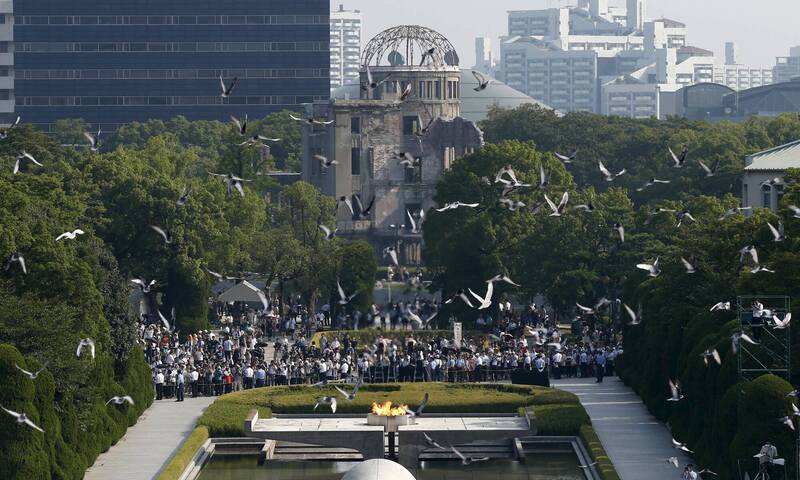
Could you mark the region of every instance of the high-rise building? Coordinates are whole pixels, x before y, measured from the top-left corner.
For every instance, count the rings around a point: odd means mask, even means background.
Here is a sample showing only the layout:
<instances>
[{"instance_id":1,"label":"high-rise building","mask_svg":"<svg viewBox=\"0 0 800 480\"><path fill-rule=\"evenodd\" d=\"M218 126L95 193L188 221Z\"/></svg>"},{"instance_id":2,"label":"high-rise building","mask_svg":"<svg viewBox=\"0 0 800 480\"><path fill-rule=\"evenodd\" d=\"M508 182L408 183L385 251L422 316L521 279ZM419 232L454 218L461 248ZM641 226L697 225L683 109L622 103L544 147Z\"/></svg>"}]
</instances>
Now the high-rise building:
<instances>
[{"instance_id":1,"label":"high-rise building","mask_svg":"<svg viewBox=\"0 0 800 480\"><path fill-rule=\"evenodd\" d=\"M502 38L499 78L510 86L561 111L590 111L637 118L669 115L673 102L663 102L661 96L675 92L685 85L713 82L717 73L714 52L687 44L687 25L668 18L645 20L646 0L626 0L625 6L610 6L608 0L581 0L576 7L568 7L509 12L508 36ZM753 71L747 82L765 81L767 77L760 71Z\"/></svg>"},{"instance_id":2,"label":"high-rise building","mask_svg":"<svg viewBox=\"0 0 800 480\"><path fill-rule=\"evenodd\" d=\"M629 30L636 32L642 31L644 27L645 17L645 4L644 0L627 0L626 25Z\"/></svg>"},{"instance_id":3,"label":"high-rise building","mask_svg":"<svg viewBox=\"0 0 800 480\"><path fill-rule=\"evenodd\" d=\"M0 124L8 124L13 121L15 107L14 64L13 42L14 38L14 26L13 1L0 1Z\"/></svg>"},{"instance_id":4,"label":"high-rise building","mask_svg":"<svg viewBox=\"0 0 800 480\"><path fill-rule=\"evenodd\" d=\"M714 67L714 75L713 82L722 85L724 85L734 90L740 91L773 83L773 74L772 69L756 68L743 64L737 63L737 51L735 42L725 42L725 56L724 63L717 63Z\"/></svg>"},{"instance_id":5,"label":"high-rise building","mask_svg":"<svg viewBox=\"0 0 800 480\"><path fill-rule=\"evenodd\" d=\"M725 65L733 65L737 64L736 57L736 44L733 42L725 42Z\"/></svg>"},{"instance_id":6,"label":"high-rise building","mask_svg":"<svg viewBox=\"0 0 800 480\"><path fill-rule=\"evenodd\" d=\"M579 111L598 112L597 74L597 53L593 51L572 51L559 49L544 41L531 37L520 37L504 42L502 51L503 75L506 84L533 98L561 111Z\"/></svg>"},{"instance_id":7,"label":"high-rise building","mask_svg":"<svg viewBox=\"0 0 800 480\"><path fill-rule=\"evenodd\" d=\"M330 17L330 46L331 50L330 59L330 87L331 91L346 84L357 83L359 78L361 46L362 15L359 10L350 11L344 9L344 5L339 4L339 9L331 12Z\"/></svg>"},{"instance_id":8,"label":"high-rise building","mask_svg":"<svg viewBox=\"0 0 800 480\"><path fill-rule=\"evenodd\" d=\"M800 46L790 48L790 53L788 57L777 57L775 66L773 69L773 77L775 83L788 82L795 78L800 77Z\"/></svg>"},{"instance_id":9,"label":"high-rise building","mask_svg":"<svg viewBox=\"0 0 800 480\"><path fill-rule=\"evenodd\" d=\"M773 69L752 68L747 65L737 64L727 64L725 65L716 65L714 72L714 83L724 85L736 90L744 90L755 87L772 84L773 82Z\"/></svg>"},{"instance_id":10,"label":"high-rise building","mask_svg":"<svg viewBox=\"0 0 800 480\"><path fill-rule=\"evenodd\" d=\"M245 0L223 3L172 0L167 2L108 0L101 4L79 0L27 0L16 4L14 32L16 108L24 120L46 130L59 118L80 118L107 131L129 122L171 118L178 115L193 119L228 120L230 115L260 117L279 110L299 108L300 104L328 98L329 92L329 4L327 0ZM221 96L220 75L229 86L236 77L239 82L227 97Z\"/></svg>"},{"instance_id":11,"label":"high-rise building","mask_svg":"<svg viewBox=\"0 0 800 480\"><path fill-rule=\"evenodd\" d=\"M495 64L491 40L489 37L477 37L475 40L475 49L476 61L473 69L490 75L493 75Z\"/></svg>"}]
</instances>

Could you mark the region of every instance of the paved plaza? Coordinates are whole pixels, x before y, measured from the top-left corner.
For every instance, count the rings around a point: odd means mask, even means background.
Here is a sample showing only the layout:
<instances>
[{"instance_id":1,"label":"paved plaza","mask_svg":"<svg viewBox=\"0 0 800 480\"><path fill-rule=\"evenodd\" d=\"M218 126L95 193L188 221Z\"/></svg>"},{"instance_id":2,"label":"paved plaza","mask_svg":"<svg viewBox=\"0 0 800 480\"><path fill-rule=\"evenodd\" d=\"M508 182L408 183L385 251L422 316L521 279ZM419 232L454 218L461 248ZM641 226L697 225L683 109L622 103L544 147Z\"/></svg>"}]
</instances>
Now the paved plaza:
<instances>
[{"instance_id":1,"label":"paved plaza","mask_svg":"<svg viewBox=\"0 0 800 480\"><path fill-rule=\"evenodd\" d=\"M136 425L132 426L120 440L106 452L100 455L86 473L85 480L148 480L157 478L160 471L168 464L183 442L193 430L199 417L205 408L214 401L217 397L186 398L184 402L169 400L157 401L141 415Z\"/></svg>"},{"instance_id":2,"label":"paved plaza","mask_svg":"<svg viewBox=\"0 0 800 480\"><path fill-rule=\"evenodd\" d=\"M684 466L693 461L686 454L673 448L670 433L665 425L652 416L636 393L616 377L606 377L602 384L596 384L594 378L574 378L554 381L553 386L576 394L591 418L595 430L622 480L674 480L680 477ZM671 455L678 457L681 467L677 470L666 462Z\"/></svg>"}]
</instances>

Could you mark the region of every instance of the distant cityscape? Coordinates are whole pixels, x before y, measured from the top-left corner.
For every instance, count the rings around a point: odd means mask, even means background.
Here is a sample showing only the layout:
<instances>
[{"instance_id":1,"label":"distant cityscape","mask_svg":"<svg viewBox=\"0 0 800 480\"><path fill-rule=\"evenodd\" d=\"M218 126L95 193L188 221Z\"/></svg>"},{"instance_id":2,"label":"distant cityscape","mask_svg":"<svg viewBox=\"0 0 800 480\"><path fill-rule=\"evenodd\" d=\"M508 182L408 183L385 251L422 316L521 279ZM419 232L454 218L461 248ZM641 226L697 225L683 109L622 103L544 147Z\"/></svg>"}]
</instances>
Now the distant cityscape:
<instances>
[{"instance_id":1,"label":"distant cityscape","mask_svg":"<svg viewBox=\"0 0 800 480\"><path fill-rule=\"evenodd\" d=\"M472 69L491 76L536 101L561 112L582 111L635 118L682 116L713 121L743 119L753 115L775 115L783 112L800 110L800 95L797 103L778 101L788 92L800 92L800 76L800 46L790 48L789 56L777 58L773 68L764 68L739 63L735 42L725 42L724 58L716 57L713 51L689 44L689 27L680 21L666 18L647 19L647 0L627 0L627 6L610 6L608 0L579 0L577 6L508 12L508 33L501 38L477 37L475 41L475 64ZM354 63L359 56L353 39L360 38L361 11L348 11L341 4L331 17L331 90L357 81L359 64ZM497 59L492 45L499 40L500 54ZM776 84L789 84L767 88Z\"/></svg>"},{"instance_id":2,"label":"distant cityscape","mask_svg":"<svg viewBox=\"0 0 800 480\"><path fill-rule=\"evenodd\" d=\"M126 123L184 115L191 120L226 120L232 115L259 117L281 110L302 110L302 105L326 100L338 89L358 83L363 64L362 12L340 5L332 11L324 0L243 1L220 15L218 10L198 11L196 3L183 0L144 8L116 0L106 3L103 15L78 1L56 2L32 0L22 3L0 2L0 117L8 123L18 116L48 132L58 119L79 118L108 132ZM636 118L680 116L711 121L744 119L750 116L800 111L800 46L793 47L770 68L739 63L736 43L725 42L723 56L716 56L709 47L690 44L690 27L676 19L647 17L647 0L627 0L625 6L610 6L608 0L578 0L575 6L508 12L508 32L500 38L476 37L474 69L511 88L493 98L498 104L512 107L522 103L536 103L563 113L579 111ZM219 96L219 78L241 84L230 97ZM489 106L465 107L472 120L481 120Z\"/></svg>"}]
</instances>

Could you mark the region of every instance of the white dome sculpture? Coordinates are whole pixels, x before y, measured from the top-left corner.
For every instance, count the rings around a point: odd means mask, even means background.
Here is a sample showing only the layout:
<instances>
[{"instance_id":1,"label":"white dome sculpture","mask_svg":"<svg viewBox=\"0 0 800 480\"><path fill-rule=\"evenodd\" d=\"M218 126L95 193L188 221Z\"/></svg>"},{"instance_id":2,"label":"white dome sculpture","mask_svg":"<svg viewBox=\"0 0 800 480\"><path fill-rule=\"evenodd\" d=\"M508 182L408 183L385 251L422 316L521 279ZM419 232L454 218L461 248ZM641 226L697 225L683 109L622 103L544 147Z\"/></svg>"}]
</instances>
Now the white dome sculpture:
<instances>
[{"instance_id":1,"label":"white dome sculpture","mask_svg":"<svg viewBox=\"0 0 800 480\"><path fill-rule=\"evenodd\" d=\"M384 459L371 459L362 462L351 469L342 478L342 480L415 480L415 477L404 467L398 463Z\"/></svg>"}]
</instances>

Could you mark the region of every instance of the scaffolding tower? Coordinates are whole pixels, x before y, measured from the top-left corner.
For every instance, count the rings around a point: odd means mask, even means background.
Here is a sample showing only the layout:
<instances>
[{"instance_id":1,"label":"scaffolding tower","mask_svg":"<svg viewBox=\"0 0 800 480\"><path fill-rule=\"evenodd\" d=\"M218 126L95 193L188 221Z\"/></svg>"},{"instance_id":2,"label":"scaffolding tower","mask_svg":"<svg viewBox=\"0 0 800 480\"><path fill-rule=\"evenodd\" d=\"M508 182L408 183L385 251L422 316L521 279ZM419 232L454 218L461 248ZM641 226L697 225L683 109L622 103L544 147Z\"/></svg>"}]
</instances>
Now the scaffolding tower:
<instances>
[{"instance_id":1,"label":"scaffolding tower","mask_svg":"<svg viewBox=\"0 0 800 480\"><path fill-rule=\"evenodd\" d=\"M741 380L750 381L764 374L771 374L781 377L790 382L791 349L790 334L790 327L783 329L775 329L770 326L772 316L776 315L782 319L785 314L790 311L791 301L789 296L765 296L738 296L737 301L737 310L740 332L746 334L755 341L756 345L741 340L737 341L739 354L737 355L739 376ZM763 311L759 312L753 306L756 301L763 304Z\"/></svg>"}]
</instances>

